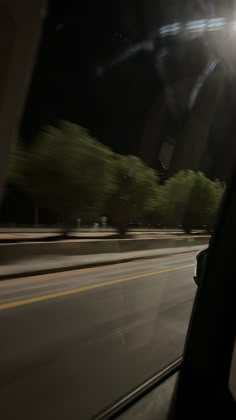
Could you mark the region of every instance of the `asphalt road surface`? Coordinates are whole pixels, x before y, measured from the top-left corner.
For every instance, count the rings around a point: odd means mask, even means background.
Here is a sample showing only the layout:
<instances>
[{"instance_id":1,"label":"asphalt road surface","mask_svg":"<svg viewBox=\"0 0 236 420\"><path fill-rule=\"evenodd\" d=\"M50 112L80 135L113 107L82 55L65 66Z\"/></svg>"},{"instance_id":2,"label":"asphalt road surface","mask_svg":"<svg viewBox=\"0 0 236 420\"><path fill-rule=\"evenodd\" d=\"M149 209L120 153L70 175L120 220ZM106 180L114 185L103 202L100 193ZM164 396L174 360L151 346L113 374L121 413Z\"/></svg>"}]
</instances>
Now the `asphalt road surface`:
<instances>
[{"instance_id":1,"label":"asphalt road surface","mask_svg":"<svg viewBox=\"0 0 236 420\"><path fill-rule=\"evenodd\" d=\"M195 256L192 252L185 254L89 269L4 281L0 283L0 409L2 419L46 420L50 419L89 419L113 403L181 355L183 347L196 289L193 280L193 264Z\"/></svg>"}]
</instances>

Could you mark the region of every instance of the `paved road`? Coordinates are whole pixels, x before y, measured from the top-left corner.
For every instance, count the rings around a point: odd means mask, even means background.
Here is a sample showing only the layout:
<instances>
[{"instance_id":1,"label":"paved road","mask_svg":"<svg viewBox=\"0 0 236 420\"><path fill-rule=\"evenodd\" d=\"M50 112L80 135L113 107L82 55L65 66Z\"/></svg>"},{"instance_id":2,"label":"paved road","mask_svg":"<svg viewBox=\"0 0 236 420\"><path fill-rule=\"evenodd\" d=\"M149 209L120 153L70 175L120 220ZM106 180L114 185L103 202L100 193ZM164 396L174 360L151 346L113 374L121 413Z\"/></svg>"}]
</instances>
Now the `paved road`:
<instances>
[{"instance_id":1,"label":"paved road","mask_svg":"<svg viewBox=\"0 0 236 420\"><path fill-rule=\"evenodd\" d=\"M0 282L0 398L1 416L4 420L13 419L35 420L60 419L88 419L134 388L181 354L196 288L192 279L194 253L109 266Z\"/></svg>"}]
</instances>

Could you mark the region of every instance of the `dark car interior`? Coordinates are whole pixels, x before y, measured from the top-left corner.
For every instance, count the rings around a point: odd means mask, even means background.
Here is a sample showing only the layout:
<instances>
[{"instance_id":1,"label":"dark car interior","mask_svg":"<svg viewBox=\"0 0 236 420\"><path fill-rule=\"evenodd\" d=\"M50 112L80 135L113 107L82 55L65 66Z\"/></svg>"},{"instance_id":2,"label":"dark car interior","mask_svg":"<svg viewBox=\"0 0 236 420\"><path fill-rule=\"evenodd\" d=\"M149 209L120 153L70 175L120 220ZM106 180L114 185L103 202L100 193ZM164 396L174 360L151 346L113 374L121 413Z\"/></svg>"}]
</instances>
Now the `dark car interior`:
<instances>
[{"instance_id":1,"label":"dark car interior","mask_svg":"<svg viewBox=\"0 0 236 420\"><path fill-rule=\"evenodd\" d=\"M16 349L7 347L13 336L22 345L1 382L8 399L1 401L4 405L3 420L28 419L40 420L40 413L46 414L45 420L66 416L62 410L63 398L56 395L58 377L61 381L60 396L66 394L69 408L73 397L73 408L66 413L68 419L172 420L187 419L236 419L235 383L236 269L235 263L236 209L235 133L236 77L235 45L236 39L236 4L232 1L201 0L197 1L156 0L86 1L24 1L22 8L16 0L0 1L0 22L2 62L0 73L0 195L3 203L0 226L32 224L37 216L28 197L8 181L10 157L16 143L31 151L41 127L51 127L59 132L65 121L97 140L115 156L113 163L121 157L139 159L147 166L147 173L155 174L158 186L155 205L149 203L139 214L141 198L131 201L135 163L123 174L121 191L104 213L98 213L91 203L79 214L74 211L70 226L76 221L90 226L80 241L86 243L92 232L94 243L104 239L103 231L96 237L98 226L111 221L109 236L119 245L109 253L125 253L134 238L134 231L143 231L151 242L156 231L164 233L177 250L182 239L191 247L195 240L201 251L192 251L190 260L177 267L166 250L156 264L164 264L157 270L146 267L148 282L141 264L154 264L152 259L144 256L141 262L135 256L127 257L126 264L136 264L121 278L122 263L104 264L114 271L112 275L92 268L93 281L89 277L86 285L87 261L77 279L69 278L75 290L67 292L68 282L62 279L60 265L50 284L45 286L42 277L29 278L30 288L23 276L12 307L8 295L17 283L15 277L6 292L2 281L1 325L5 325L0 351L10 357ZM72 203L63 176L55 184L60 184L57 197L64 188L66 199L56 207L49 190L47 198L51 206L41 209L42 226L62 223L55 210L64 204L68 213ZM224 196L216 218L216 202L209 202L212 212L203 204L206 198L201 189L202 177L209 188L217 187ZM177 358L169 356L174 347L173 330L185 337L186 314L194 301L185 341ZM187 309L175 320L176 299L182 294ZM176 207L170 212L163 191L175 200ZM53 180L54 170L59 164L56 158L50 166L48 185ZM165 356L165 350L171 362L158 365L159 352ZM61 288L50 299L50 288L56 280ZM182 270L192 270L194 258L197 266L195 278ZM31 399L27 394L35 389L32 383L42 391ZM162 307L158 299L168 294L169 301ZM37 298L32 297L37 281L41 281ZM166 188L174 178L177 193ZM38 327L35 342L30 342L34 329L34 324ZM117 218L113 214L121 201L123 206ZM124 222L120 216L123 208L130 218ZM22 291L29 293L18 303L18 295ZM94 175L92 185L103 172L103 168ZM122 187L129 182L131 186L124 194ZM199 196L193 193L193 185L199 187ZM77 178L81 178L86 171L85 164ZM39 246L50 247L39 238ZM190 179L193 173L197 180L195 185ZM184 290L184 281L193 288ZM24 398L20 411L16 404ZM77 238L71 237L72 249ZM103 397L111 391L112 399ZM19 319L24 321L22 334ZM146 242L144 252L151 250ZM179 258L187 258L184 250ZM44 340L37 346L38 336ZM66 243L58 245L61 252ZM78 402L83 404L82 415ZM90 188L84 188L84 197ZM27 381L33 371L33 380ZM60 368L54 367L62 360ZM33 406L35 413L28 413ZM72 158L67 167L74 164Z\"/></svg>"}]
</instances>

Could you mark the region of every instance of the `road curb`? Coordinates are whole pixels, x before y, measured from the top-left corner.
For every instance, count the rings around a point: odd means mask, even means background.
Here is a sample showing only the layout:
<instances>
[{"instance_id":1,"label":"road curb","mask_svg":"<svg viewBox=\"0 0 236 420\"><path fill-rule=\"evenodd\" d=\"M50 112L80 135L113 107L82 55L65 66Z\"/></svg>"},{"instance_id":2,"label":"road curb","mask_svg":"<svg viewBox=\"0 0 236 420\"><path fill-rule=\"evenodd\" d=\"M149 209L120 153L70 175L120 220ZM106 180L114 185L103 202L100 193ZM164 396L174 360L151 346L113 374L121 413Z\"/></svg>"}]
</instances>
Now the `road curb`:
<instances>
[{"instance_id":1,"label":"road curb","mask_svg":"<svg viewBox=\"0 0 236 420\"><path fill-rule=\"evenodd\" d=\"M83 257L91 255L102 254L114 254L118 255L124 253L147 251L155 253L157 250L170 249L174 249L193 246L204 245L207 240L204 236L200 238L183 238L143 239L117 239L85 241L76 241L72 240L66 241L38 242L28 242L9 244L4 244L0 245L0 264L9 264L19 261L23 261L27 258L28 260L32 259L36 259L47 257L53 257L57 256L63 258L71 256Z\"/></svg>"},{"instance_id":2,"label":"road curb","mask_svg":"<svg viewBox=\"0 0 236 420\"><path fill-rule=\"evenodd\" d=\"M196 252L193 250L185 250L187 251L173 252L167 253L163 255L155 255L155 254L147 256L133 257L123 258L115 260L105 261L96 261L89 263L85 263L62 267L56 267L45 269L39 269L24 271L17 273L10 273L5 275L0 274L0 281L8 280L13 279L25 277L30 277L40 275L44 275L62 272L72 271L89 268L105 266L131 262L138 260L146 260L156 258L163 258L167 257L171 255L176 255Z\"/></svg>"}]
</instances>

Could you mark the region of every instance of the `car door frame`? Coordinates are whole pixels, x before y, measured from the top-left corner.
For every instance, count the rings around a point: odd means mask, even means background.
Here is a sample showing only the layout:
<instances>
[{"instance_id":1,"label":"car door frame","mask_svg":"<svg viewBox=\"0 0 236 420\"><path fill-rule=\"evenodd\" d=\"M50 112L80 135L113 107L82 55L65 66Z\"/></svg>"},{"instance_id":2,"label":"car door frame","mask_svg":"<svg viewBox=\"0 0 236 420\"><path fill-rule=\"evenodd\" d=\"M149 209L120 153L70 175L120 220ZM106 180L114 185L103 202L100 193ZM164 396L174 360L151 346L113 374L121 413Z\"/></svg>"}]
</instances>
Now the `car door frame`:
<instances>
[{"instance_id":1,"label":"car door frame","mask_svg":"<svg viewBox=\"0 0 236 420\"><path fill-rule=\"evenodd\" d=\"M212 237L202 279L198 289L193 308L185 346L183 361L171 407L170 419L184 418L190 416L189 418L199 418L199 415L212 416L208 418L230 418L235 407L228 386L232 355L234 349L235 337L236 305L235 307L236 285L235 279L236 269L234 265L235 255L234 249L236 234L236 172L235 170L227 189L222 203L214 235Z\"/></svg>"}]
</instances>

